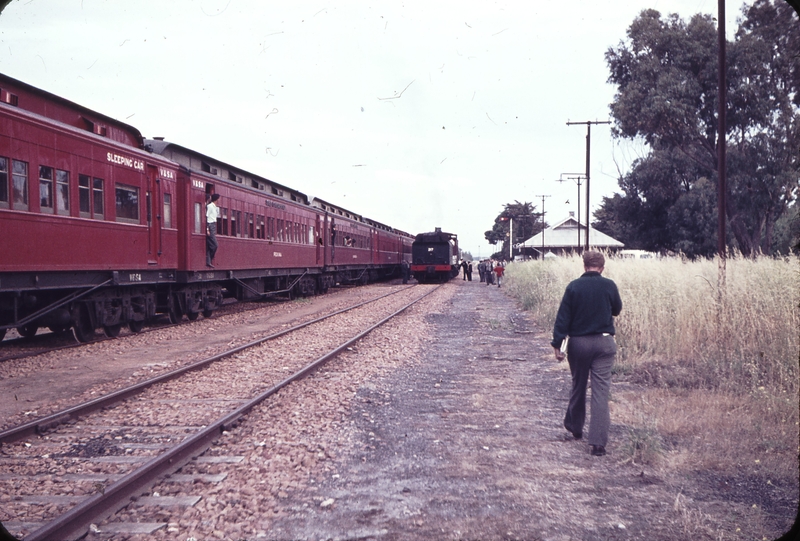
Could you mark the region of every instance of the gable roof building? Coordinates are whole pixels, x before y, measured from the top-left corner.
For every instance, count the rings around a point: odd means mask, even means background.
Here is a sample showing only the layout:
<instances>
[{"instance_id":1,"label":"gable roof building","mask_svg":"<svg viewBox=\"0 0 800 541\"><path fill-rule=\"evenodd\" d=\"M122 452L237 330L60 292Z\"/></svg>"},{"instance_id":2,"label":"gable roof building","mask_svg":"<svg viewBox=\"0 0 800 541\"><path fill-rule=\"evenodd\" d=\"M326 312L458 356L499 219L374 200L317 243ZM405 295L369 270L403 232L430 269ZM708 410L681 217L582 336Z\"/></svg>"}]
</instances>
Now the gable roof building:
<instances>
[{"instance_id":1,"label":"gable roof building","mask_svg":"<svg viewBox=\"0 0 800 541\"><path fill-rule=\"evenodd\" d=\"M586 225L580 223L575 219L574 214L570 212L570 216L560 221L536 235L525 240L520 246L521 254L538 258L550 254L561 255L575 251L581 251L585 245L586 231ZM617 250L624 247L623 243L589 226L589 243L591 249Z\"/></svg>"}]
</instances>

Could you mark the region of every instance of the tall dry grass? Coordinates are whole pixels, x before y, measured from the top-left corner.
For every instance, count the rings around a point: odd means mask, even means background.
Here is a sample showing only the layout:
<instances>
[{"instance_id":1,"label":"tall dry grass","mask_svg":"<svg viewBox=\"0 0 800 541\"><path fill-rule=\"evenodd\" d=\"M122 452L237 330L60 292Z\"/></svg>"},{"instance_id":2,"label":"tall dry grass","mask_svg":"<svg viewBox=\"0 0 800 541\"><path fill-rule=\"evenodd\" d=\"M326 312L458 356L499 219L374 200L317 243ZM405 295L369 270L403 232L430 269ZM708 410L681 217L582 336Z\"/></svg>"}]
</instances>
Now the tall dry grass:
<instances>
[{"instance_id":1,"label":"tall dry grass","mask_svg":"<svg viewBox=\"0 0 800 541\"><path fill-rule=\"evenodd\" d=\"M796 258L785 259L732 257L727 260L724 287L718 286L718 260L685 261L679 258L667 258L655 260L607 259L604 275L617 283L623 302L623 311L616 321L619 369L639 372L654 383L735 391L754 391L761 387L793 394L798 390L798 353L800 349L800 261ZM504 287L530 311L539 325L551 330L565 286L583 272L582 259L578 256L541 261L533 261L508 265Z\"/></svg>"}]
</instances>

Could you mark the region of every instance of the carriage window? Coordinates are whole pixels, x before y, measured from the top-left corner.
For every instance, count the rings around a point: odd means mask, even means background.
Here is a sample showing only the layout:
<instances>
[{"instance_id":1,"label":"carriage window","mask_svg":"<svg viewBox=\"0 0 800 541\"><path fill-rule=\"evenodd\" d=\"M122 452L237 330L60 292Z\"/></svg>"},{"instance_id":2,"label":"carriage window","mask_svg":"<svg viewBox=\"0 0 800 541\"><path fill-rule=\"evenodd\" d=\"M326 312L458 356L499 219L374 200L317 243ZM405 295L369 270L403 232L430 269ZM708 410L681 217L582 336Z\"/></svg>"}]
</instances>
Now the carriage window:
<instances>
[{"instance_id":1,"label":"carriage window","mask_svg":"<svg viewBox=\"0 0 800 541\"><path fill-rule=\"evenodd\" d=\"M153 221L152 212L152 194L150 191L146 191L146 222L148 227L152 227L152 219ZM137 206L137 214L138 212L138 204ZM138 195L138 188L137 190L137 197Z\"/></svg>"},{"instance_id":2,"label":"carriage window","mask_svg":"<svg viewBox=\"0 0 800 541\"><path fill-rule=\"evenodd\" d=\"M248 217L248 221L249 237L252 238L256 238L254 228L254 214L249 212Z\"/></svg>"},{"instance_id":3,"label":"carriage window","mask_svg":"<svg viewBox=\"0 0 800 541\"><path fill-rule=\"evenodd\" d=\"M236 211L232 209L230 211L229 230L229 235L232 236L236 236Z\"/></svg>"},{"instance_id":4,"label":"carriage window","mask_svg":"<svg viewBox=\"0 0 800 541\"><path fill-rule=\"evenodd\" d=\"M315 244L315 231L314 226L309 226L308 233L308 243L311 244Z\"/></svg>"},{"instance_id":5,"label":"carriage window","mask_svg":"<svg viewBox=\"0 0 800 541\"><path fill-rule=\"evenodd\" d=\"M194 206L194 233L199 235L202 231L203 227L203 222L205 217L201 211L201 203L195 201Z\"/></svg>"},{"instance_id":6,"label":"carriage window","mask_svg":"<svg viewBox=\"0 0 800 541\"><path fill-rule=\"evenodd\" d=\"M218 223L218 231L220 235L228 235L228 208L220 208L220 213Z\"/></svg>"},{"instance_id":7,"label":"carriage window","mask_svg":"<svg viewBox=\"0 0 800 541\"><path fill-rule=\"evenodd\" d=\"M53 198L53 189L54 177L53 168L45 166L39 166L39 177L40 207L42 212L53 213L54 211Z\"/></svg>"},{"instance_id":8,"label":"carriage window","mask_svg":"<svg viewBox=\"0 0 800 541\"><path fill-rule=\"evenodd\" d=\"M165 192L164 196L163 207L163 227L167 228L171 228L171 194Z\"/></svg>"},{"instance_id":9,"label":"carriage window","mask_svg":"<svg viewBox=\"0 0 800 541\"><path fill-rule=\"evenodd\" d=\"M12 159L13 208L17 210L28 210L28 163Z\"/></svg>"},{"instance_id":10,"label":"carriage window","mask_svg":"<svg viewBox=\"0 0 800 541\"><path fill-rule=\"evenodd\" d=\"M121 184L116 184L116 217L117 221L131 223L139 223L139 188Z\"/></svg>"},{"instance_id":11,"label":"carriage window","mask_svg":"<svg viewBox=\"0 0 800 541\"><path fill-rule=\"evenodd\" d=\"M93 188L92 192L93 196L93 217L97 219L102 219L104 216L104 183L103 179L97 178L93 178Z\"/></svg>"},{"instance_id":12,"label":"carriage window","mask_svg":"<svg viewBox=\"0 0 800 541\"><path fill-rule=\"evenodd\" d=\"M55 196L56 200L56 209L58 214L65 215L69 215L70 211L69 202L69 173L66 171L56 170L56 192Z\"/></svg>"},{"instance_id":13,"label":"carriage window","mask_svg":"<svg viewBox=\"0 0 800 541\"><path fill-rule=\"evenodd\" d=\"M275 239L276 230L275 221L275 217L267 217L267 239L271 240Z\"/></svg>"},{"instance_id":14,"label":"carriage window","mask_svg":"<svg viewBox=\"0 0 800 541\"><path fill-rule=\"evenodd\" d=\"M265 217L261 215L257 215L257 219L256 234L257 238L261 239L265 239Z\"/></svg>"},{"instance_id":15,"label":"carriage window","mask_svg":"<svg viewBox=\"0 0 800 541\"><path fill-rule=\"evenodd\" d=\"M245 211L244 216L243 229L242 233L242 237L247 238L251 237L251 227L252 223L251 214Z\"/></svg>"},{"instance_id":16,"label":"carriage window","mask_svg":"<svg viewBox=\"0 0 800 541\"><path fill-rule=\"evenodd\" d=\"M90 182L90 177L86 175L79 175L79 208L81 217L90 217L91 211Z\"/></svg>"},{"instance_id":17,"label":"carriage window","mask_svg":"<svg viewBox=\"0 0 800 541\"><path fill-rule=\"evenodd\" d=\"M6 158L0 157L0 208L8 208L9 199L8 184L8 162Z\"/></svg>"}]
</instances>

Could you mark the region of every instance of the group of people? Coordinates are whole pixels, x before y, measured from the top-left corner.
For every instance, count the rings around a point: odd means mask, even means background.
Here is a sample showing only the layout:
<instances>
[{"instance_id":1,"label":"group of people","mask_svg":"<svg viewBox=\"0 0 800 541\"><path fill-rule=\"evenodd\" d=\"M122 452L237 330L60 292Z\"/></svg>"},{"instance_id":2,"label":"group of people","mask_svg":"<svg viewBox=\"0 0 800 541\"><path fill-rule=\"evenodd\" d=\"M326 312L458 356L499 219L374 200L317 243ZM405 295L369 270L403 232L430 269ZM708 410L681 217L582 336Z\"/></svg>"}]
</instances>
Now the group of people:
<instances>
[{"instance_id":1,"label":"group of people","mask_svg":"<svg viewBox=\"0 0 800 541\"><path fill-rule=\"evenodd\" d=\"M480 282L485 283L488 285L493 285L496 281L499 288L501 285L505 269L505 268L501 263L490 259L480 261L477 266L480 278Z\"/></svg>"}]
</instances>

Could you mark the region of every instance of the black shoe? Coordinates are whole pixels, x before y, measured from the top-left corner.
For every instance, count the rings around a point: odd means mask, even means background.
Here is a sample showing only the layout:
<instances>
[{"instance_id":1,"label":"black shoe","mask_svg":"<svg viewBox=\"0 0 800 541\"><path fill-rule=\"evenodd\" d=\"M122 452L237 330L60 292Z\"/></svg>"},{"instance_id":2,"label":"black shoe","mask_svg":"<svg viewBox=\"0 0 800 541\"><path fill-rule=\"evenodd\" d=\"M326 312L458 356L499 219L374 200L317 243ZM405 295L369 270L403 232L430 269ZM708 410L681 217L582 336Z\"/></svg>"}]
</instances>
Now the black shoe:
<instances>
[{"instance_id":1,"label":"black shoe","mask_svg":"<svg viewBox=\"0 0 800 541\"><path fill-rule=\"evenodd\" d=\"M207 263L207 267L214 268L215 268L214 265L210 264L212 263Z\"/></svg>"},{"instance_id":2,"label":"black shoe","mask_svg":"<svg viewBox=\"0 0 800 541\"><path fill-rule=\"evenodd\" d=\"M604 456L606 453L605 447L603 446L592 445L591 448L591 455L594 456Z\"/></svg>"},{"instance_id":3,"label":"black shoe","mask_svg":"<svg viewBox=\"0 0 800 541\"><path fill-rule=\"evenodd\" d=\"M583 435L582 436L582 432L573 432L572 434L575 439L577 440L581 440Z\"/></svg>"}]
</instances>

